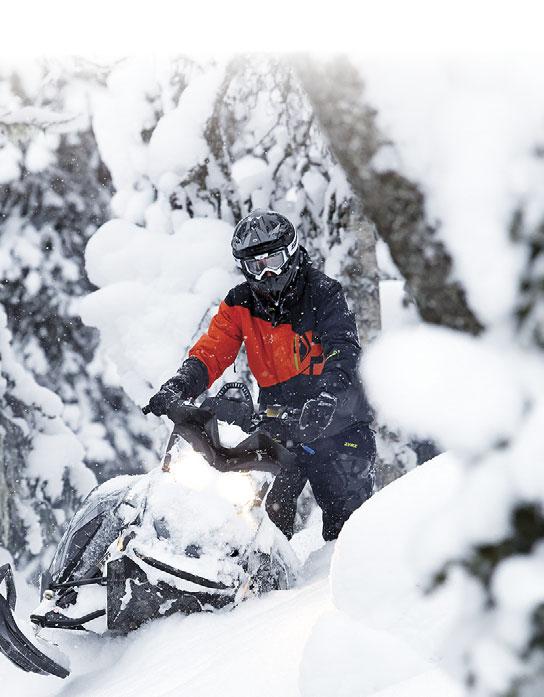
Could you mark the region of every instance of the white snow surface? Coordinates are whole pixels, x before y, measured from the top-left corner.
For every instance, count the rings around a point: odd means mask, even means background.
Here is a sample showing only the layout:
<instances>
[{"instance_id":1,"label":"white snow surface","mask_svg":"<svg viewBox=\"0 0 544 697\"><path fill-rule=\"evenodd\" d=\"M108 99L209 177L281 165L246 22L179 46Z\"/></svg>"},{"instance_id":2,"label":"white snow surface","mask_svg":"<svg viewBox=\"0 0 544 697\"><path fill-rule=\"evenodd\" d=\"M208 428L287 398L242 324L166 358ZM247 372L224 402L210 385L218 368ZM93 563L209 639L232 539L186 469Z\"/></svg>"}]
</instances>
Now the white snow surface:
<instances>
[{"instance_id":1,"label":"white snow surface","mask_svg":"<svg viewBox=\"0 0 544 697\"><path fill-rule=\"evenodd\" d=\"M219 435L221 442L224 447L234 447L240 443L246 438L248 437L248 433L244 432L240 427L235 424L229 424L218 420Z\"/></svg>"},{"instance_id":2,"label":"white snow surface","mask_svg":"<svg viewBox=\"0 0 544 697\"><path fill-rule=\"evenodd\" d=\"M175 616L153 622L124 638L85 636L74 633L62 639L62 649L70 655L72 674L66 681L24 674L5 661L0 661L0 678L10 693L25 697L130 697L147 693L156 697L185 694L195 697L237 697L241 694L251 694L255 684L261 697L316 697L415 697L461 697L462 691L441 669L441 658L452 615L459 600L458 590L427 599L422 595L410 557L434 512L453 498L460 478L460 464L445 454L415 470L378 493L351 517L336 543L330 543L309 554L314 545L306 543L305 564L298 586L247 601L234 610L186 617ZM329 584L329 565L332 552L333 558L331 575L332 597ZM302 549L295 535L292 547Z\"/></svg>"}]
</instances>

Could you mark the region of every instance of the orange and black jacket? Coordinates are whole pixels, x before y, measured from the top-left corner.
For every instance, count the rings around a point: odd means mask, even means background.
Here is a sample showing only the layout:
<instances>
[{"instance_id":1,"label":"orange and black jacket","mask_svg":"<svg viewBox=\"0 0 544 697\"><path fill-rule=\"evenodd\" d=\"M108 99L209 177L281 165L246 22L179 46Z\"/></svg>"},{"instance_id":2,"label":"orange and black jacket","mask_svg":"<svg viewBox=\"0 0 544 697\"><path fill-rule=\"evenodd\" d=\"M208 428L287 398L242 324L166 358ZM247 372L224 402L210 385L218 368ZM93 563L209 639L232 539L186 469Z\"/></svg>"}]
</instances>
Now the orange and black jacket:
<instances>
[{"instance_id":1,"label":"orange and black jacket","mask_svg":"<svg viewBox=\"0 0 544 697\"><path fill-rule=\"evenodd\" d=\"M195 396L211 385L234 361L242 344L245 344L249 366L260 388L260 406L278 404L299 408L308 399L325 390L339 399L335 417L322 436L333 435L356 422L372 420L372 414L358 376L357 366L361 351L354 317L348 308L341 285L312 266L305 250L301 248L302 260L295 282L279 307L269 307L245 282L232 289L221 303L206 332L191 349L182 370L192 374L192 391Z\"/></svg>"}]
</instances>

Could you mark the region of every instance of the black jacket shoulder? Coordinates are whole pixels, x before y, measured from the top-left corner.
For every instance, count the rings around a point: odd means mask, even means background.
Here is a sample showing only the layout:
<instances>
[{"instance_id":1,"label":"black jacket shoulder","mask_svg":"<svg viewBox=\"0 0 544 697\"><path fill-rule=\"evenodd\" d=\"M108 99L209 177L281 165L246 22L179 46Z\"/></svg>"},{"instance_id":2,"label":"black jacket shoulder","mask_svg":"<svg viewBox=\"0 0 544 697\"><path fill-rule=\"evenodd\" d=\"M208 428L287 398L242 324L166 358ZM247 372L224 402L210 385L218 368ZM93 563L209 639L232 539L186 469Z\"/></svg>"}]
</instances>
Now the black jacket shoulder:
<instances>
[{"instance_id":1,"label":"black jacket shoulder","mask_svg":"<svg viewBox=\"0 0 544 697\"><path fill-rule=\"evenodd\" d=\"M340 282L328 276L323 272L312 266L308 266L305 287L305 291L311 293L317 302L319 303L338 294L344 295L344 291Z\"/></svg>"},{"instance_id":2,"label":"black jacket shoulder","mask_svg":"<svg viewBox=\"0 0 544 697\"><path fill-rule=\"evenodd\" d=\"M307 277L310 284L318 290L322 290L324 293L335 292L342 289L342 286L340 282L328 276L323 272L313 266L309 265L307 269Z\"/></svg>"},{"instance_id":3,"label":"black jacket shoulder","mask_svg":"<svg viewBox=\"0 0 544 697\"><path fill-rule=\"evenodd\" d=\"M228 292L225 298L225 303L232 308L234 306L251 307L252 301L252 293L248 282L244 281L233 288Z\"/></svg>"}]
</instances>

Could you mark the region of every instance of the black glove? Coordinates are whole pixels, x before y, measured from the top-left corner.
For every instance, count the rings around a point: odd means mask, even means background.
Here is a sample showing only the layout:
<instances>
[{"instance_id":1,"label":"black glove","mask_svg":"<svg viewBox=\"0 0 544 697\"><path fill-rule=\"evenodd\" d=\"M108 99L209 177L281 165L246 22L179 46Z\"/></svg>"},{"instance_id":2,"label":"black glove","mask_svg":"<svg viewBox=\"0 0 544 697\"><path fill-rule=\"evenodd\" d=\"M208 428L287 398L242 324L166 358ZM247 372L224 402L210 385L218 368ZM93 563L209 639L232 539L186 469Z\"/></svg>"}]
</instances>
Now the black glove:
<instances>
[{"instance_id":1,"label":"black glove","mask_svg":"<svg viewBox=\"0 0 544 697\"><path fill-rule=\"evenodd\" d=\"M178 375L176 375L163 384L157 393L150 398L149 403L149 411L158 416L167 414L171 406L176 402L188 398L188 387L184 378Z\"/></svg>"},{"instance_id":2,"label":"black glove","mask_svg":"<svg viewBox=\"0 0 544 697\"><path fill-rule=\"evenodd\" d=\"M198 358L192 357L186 360L176 374L162 385L158 392L152 396L147 407L144 408L144 413L151 412L157 416L167 414L172 405L179 401L197 397L200 394L206 389L208 381L208 372L206 367Z\"/></svg>"},{"instance_id":3,"label":"black glove","mask_svg":"<svg viewBox=\"0 0 544 697\"><path fill-rule=\"evenodd\" d=\"M332 394L325 392L321 392L318 397L307 400L302 409L299 421L299 426L303 442L311 442L319 437L331 422L337 405L337 398Z\"/></svg>"},{"instance_id":4,"label":"black glove","mask_svg":"<svg viewBox=\"0 0 544 697\"><path fill-rule=\"evenodd\" d=\"M299 443L302 439L297 421L289 420L283 420L280 418L270 418L264 420L259 426L259 431L267 434L275 441L280 443L286 447L290 447L291 443Z\"/></svg>"}]
</instances>

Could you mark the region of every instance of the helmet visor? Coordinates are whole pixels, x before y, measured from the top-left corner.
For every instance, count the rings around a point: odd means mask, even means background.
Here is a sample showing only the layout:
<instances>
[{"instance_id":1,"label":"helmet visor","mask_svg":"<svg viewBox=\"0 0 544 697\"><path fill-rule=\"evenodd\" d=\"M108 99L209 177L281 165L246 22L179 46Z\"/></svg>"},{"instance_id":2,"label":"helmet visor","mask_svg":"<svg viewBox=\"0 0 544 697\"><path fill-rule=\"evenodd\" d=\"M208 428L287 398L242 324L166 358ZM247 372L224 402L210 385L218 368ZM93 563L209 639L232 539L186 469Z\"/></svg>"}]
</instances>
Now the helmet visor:
<instances>
[{"instance_id":1,"label":"helmet visor","mask_svg":"<svg viewBox=\"0 0 544 697\"><path fill-rule=\"evenodd\" d=\"M282 249L268 254L259 255L253 258L242 260L243 268L257 280L261 280L267 272L271 272L277 275L281 273L284 266L289 258L286 250Z\"/></svg>"}]
</instances>

